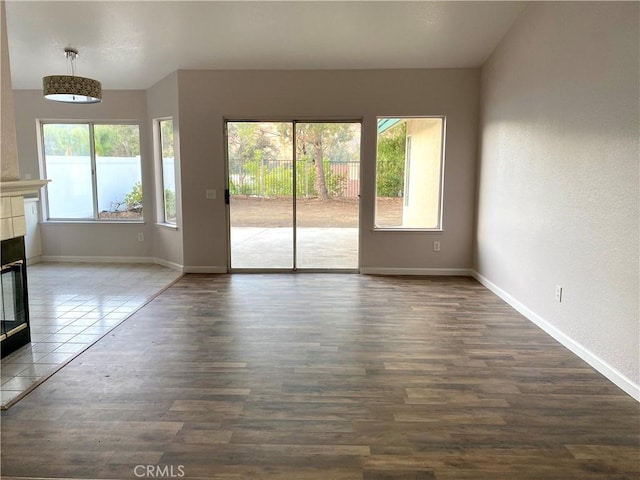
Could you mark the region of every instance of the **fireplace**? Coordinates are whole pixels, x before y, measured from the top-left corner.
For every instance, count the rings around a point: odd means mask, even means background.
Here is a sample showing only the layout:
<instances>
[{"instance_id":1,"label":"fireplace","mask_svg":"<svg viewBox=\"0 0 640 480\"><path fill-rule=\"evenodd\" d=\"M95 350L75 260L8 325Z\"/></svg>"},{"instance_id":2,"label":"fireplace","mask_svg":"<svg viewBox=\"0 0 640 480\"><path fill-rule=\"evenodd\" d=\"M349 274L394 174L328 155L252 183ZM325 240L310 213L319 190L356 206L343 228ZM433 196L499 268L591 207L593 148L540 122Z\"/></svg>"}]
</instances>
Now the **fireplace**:
<instances>
[{"instance_id":1,"label":"fireplace","mask_svg":"<svg viewBox=\"0 0 640 480\"><path fill-rule=\"evenodd\" d=\"M25 249L24 237L21 236L1 241L1 265L0 286L1 290L0 301L0 348L2 358L30 342L30 337L27 284Z\"/></svg>"}]
</instances>

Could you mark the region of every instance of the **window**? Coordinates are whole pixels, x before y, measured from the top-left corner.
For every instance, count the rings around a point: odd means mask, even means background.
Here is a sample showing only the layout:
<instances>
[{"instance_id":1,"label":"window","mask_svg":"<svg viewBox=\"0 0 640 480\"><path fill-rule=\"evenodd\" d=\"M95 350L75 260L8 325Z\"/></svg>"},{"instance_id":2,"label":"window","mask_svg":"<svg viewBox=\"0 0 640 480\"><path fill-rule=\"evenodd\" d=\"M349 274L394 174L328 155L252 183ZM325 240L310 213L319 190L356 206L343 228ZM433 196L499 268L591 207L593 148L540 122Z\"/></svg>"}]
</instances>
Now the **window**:
<instances>
[{"instance_id":1,"label":"window","mask_svg":"<svg viewBox=\"0 0 640 480\"><path fill-rule=\"evenodd\" d=\"M172 119L160 119L158 123L159 145L160 169L162 180L162 190L161 195L163 208L161 215L161 223L176 225L176 202L175 167L173 124Z\"/></svg>"},{"instance_id":2,"label":"window","mask_svg":"<svg viewBox=\"0 0 640 480\"><path fill-rule=\"evenodd\" d=\"M142 192L139 126L132 124L57 123L41 123L44 158L45 177L51 180L47 187L47 197L48 219L55 220L142 220L143 203Z\"/></svg>"},{"instance_id":3,"label":"window","mask_svg":"<svg viewBox=\"0 0 640 480\"><path fill-rule=\"evenodd\" d=\"M441 230L442 191L445 121L444 117L414 117L396 118L384 117L377 120L376 196L375 229L406 229Z\"/></svg>"}]
</instances>

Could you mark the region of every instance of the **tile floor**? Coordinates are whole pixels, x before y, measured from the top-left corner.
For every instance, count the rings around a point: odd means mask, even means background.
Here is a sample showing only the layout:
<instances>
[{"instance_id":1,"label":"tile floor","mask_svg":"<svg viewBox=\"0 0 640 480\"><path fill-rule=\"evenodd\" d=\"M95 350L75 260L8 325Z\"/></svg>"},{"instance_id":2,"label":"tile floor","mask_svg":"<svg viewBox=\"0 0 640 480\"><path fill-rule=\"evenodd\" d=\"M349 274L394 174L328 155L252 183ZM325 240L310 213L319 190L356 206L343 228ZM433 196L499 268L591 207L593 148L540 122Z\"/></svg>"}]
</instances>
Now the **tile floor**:
<instances>
[{"instance_id":1,"label":"tile floor","mask_svg":"<svg viewBox=\"0 0 640 480\"><path fill-rule=\"evenodd\" d=\"M157 265L139 264L84 264L40 263L28 266L30 318L32 343L5 357L0 363L1 387L1 409L7 408L99 339L183 274Z\"/></svg>"}]
</instances>

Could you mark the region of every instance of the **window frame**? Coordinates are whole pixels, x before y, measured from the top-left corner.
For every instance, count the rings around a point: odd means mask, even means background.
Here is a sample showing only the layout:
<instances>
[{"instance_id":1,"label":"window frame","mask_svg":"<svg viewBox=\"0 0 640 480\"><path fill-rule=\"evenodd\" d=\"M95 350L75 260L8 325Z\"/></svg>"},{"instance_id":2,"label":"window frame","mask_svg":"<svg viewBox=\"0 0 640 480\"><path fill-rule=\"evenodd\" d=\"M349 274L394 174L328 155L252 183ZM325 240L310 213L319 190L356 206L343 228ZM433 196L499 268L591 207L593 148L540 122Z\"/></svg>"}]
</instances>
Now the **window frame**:
<instances>
[{"instance_id":1,"label":"window frame","mask_svg":"<svg viewBox=\"0 0 640 480\"><path fill-rule=\"evenodd\" d=\"M140 152L140 180L144 193L143 174L143 163L141 129L140 121L133 120L86 120L66 119L62 120L48 119L39 119L38 124L40 167L43 177L47 179L47 168L44 126L52 124L57 125L87 125L89 129L89 155L91 171L93 217L80 218L50 217L49 196L49 185L45 186L43 197L43 222L50 223L79 223L95 224L99 223L112 224L122 223L131 224L145 224L145 212L143 203L142 217L130 219L122 218L109 219L99 218L99 207L97 173L97 164L95 146L95 137L94 126L99 125L117 125L136 126L138 130L138 137Z\"/></svg>"},{"instance_id":2,"label":"window frame","mask_svg":"<svg viewBox=\"0 0 640 480\"><path fill-rule=\"evenodd\" d=\"M405 157L404 164L405 162L404 181L405 193L403 201L403 206L409 206L410 192L411 163L410 161L411 155L412 135L408 134L405 140ZM377 175L377 169L376 172Z\"/></svg>"},{"instance_id":3,"label":"window frame","mask_svg":"<svg viewBox=\"0 0 640 480\"><path fill-rule=\"evenodd\" d=\"M165 176L163 151L162 122L167 121L171 121L174 127L174 119L171 115L166 117L153 118L153 133L154 151L156 178L156 211L157 225L173 229L178 229L177 185L176 184L174 194L176 197L176 214L174 222L169 222L166 215ZM174 130L174 140L173 144L174 154L174 180L177 176L175 148L175 127Z\"/></svg>"},{"instance_id":4,"label":"window frame","mask_svg":"<svg viewBox=\"0 0 640 480\"><path fill-rule=\"evenodd\" d=\"M442 114L440 115L380 115L376 116L376 149L374 169L374 211L372 232L407 232L438 233L444 231L443 221L444 213L445 168L446 160L446 142L447 120L446 115ZM419 119L441 119L442 125L440 136L441 147L440 152L440 177L438 182L439 190L439 194L437 212L437 225L434 227L407 227L397 226L389 227L385 226L381 227L376 224L378 204L378 143L380 136L377 131L378 122L383 119L400 119L404 120ZM405 162L409 162L407 147L411 145L410 139L412 135L408 133L405 142ZM405 163L405 171L403 175L406 185L408 169ZM403 195L403 209L406 200Z\"/></svg>"}]
</instances>

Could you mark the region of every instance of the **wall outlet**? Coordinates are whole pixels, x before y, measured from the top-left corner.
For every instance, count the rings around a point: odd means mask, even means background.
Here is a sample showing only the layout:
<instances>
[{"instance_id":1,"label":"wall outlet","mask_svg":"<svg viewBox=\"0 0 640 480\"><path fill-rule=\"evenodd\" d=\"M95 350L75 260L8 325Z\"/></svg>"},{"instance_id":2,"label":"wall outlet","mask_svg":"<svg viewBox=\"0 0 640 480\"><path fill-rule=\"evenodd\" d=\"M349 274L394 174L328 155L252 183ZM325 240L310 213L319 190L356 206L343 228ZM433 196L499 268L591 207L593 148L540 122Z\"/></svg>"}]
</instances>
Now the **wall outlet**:
<instances>
[{"instance_id":1,"label":"wall outlet","mask_svg":"<svg viewBox=\"0 0 640 480\"><path fill-rule=\"evenodd\" d=\"M557 285L556 284L555 291L555 298L558 303L561 303L562 301L562 292L563 290L561 286Z\"/></svg>"},{"instance_id":2,"label":"wall outlet","mask_svg":"<svg viewBox=\"0 0 640 480\"><path fill-rule=\"evenodd\" d=\"M215 189L207 189L205 192L206 199L213 200L215 200L217 196L216 191Z\"/></svg>"},{"instance_id":3,"label":"wall outlet","mask_svg":"<svg viewBox=\"0 0 640 480\"><path fill-rule=\"evenodd\" d=\"M440 241L434 241L433 244L433 251L436 252L440 252Z\"/></svg>"},{"instance_id":4,"label":"wall outlet","mask_svg":"<svg viewBox=\"0 0 640 480\"><path fill-rule=\"evenodd\" d=\"M143 242L144 240L144 234L141 232L139 232L138 235L138 240L139 242Z\"/></svg>"}]
</instances>

